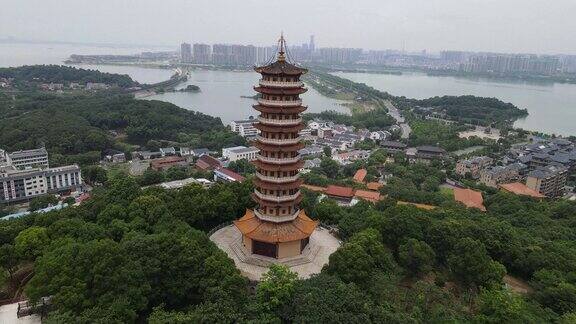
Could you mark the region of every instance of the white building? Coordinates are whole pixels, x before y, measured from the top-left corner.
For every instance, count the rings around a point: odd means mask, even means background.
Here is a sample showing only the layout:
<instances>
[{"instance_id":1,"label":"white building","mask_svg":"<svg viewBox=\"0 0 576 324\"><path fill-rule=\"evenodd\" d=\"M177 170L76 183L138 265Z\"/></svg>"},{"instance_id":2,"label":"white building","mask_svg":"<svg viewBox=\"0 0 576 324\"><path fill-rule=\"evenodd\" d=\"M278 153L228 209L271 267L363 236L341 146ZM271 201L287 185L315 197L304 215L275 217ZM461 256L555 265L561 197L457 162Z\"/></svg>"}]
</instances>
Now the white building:
<instances>
[{"instance_id":1,"label":"white building","mask_svg":"<svg viewBox=\"0 0 576 324\"><path fill-rule=\"evenodd\" d=\"M49 168L48 154L45 148L38 148L40 149L25 150L13 152L7 155L7 163L17 169L23 169L40 167L41 168Z\"/></svg>"},{"instance_id":2,"label":"white building","mask_svg":"<svg viewBox=\"0 0 576 324\"><path fill-rule=\"evenodd\" d=\"M252 125L258 121L255 119L248 119L246 120L239 120L231 121L229 125L230 125L231 131L238 133L240 132L240 126L243 125Z\"/></svg>"},{"instance_id":3,"label":"white building","mask_svg":"<svg viewBox=\"0 0 576 324\"><path fill-rule=\"evenodd\" d=\"M371 132L369 136L371 140L376 141L376 140L381 141L386 140L391 137L391 133L387 131L373 131L375 132Z\"/></svg>"},{"instance_id":4,"label":"white building","mask_svg":"<svg viewBox=\"0 0 576 324\"><path fill-rule=\"evenodd\" d=\"M223 148L222 151L222 156L230 161L236 161L241 159L245 159L249 161L255 160L259 150L259 149L255 147L235 146L237 147Z\"/></svg>"},{"instance_id":5,"label":"white building","mask_svg":"<svg viewBox=\"0 0 576 324\"><path fill-rule=\"evenodd\" d=\"M75 190L81 187L83 182L82 180L80 167L77 165L71 165L62 167L43 169L33 169L8 171L0 176L0 203L10 202L14 201L27 200L44 194Z\"/></svg>"}]
</instances>

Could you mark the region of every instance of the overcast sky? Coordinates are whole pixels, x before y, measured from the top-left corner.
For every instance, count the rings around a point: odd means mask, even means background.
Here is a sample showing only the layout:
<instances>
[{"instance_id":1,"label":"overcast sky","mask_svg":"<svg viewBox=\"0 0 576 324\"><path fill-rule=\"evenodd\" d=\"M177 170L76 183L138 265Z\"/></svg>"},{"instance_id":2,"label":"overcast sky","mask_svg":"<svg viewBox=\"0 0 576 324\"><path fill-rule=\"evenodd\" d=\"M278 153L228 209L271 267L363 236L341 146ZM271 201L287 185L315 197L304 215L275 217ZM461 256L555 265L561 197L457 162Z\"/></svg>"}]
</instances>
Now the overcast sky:
<instances>
[{"instance_id":1,"label":"overcast sky","mask_svg":"<svg viewBox=\"0 0 576 324\"><path fill-rule=\"evenodd\" d=\"M231 43L266 45L273 43L283 29L289 44L303 43L314 33L318 47L359 47L369 49L397 49L438 51L443 49L508 52L551 53L576 54L576 0L282 0L19 0L0 0L0 38L11 37L27 39L100 43L176 45L182 42Z\"/></svg>"}]
</instances>

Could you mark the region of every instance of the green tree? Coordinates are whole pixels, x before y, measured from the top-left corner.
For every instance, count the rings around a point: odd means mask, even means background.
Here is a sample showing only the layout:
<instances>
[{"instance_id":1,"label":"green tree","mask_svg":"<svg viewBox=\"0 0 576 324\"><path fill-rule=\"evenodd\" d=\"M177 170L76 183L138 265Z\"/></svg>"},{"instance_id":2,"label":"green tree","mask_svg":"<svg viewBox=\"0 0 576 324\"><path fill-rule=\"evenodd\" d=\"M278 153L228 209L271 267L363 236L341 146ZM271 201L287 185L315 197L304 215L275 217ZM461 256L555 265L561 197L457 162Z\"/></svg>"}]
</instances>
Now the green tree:
<instances>
[{"instance_id":1,"label":"green tree","mask_svg":"<svg viewBox=\"0 0 576 324\"><path fill-rule=\"evenodd\" d=\"M418 275L423 274L431 270L435 260L435 254L433 249L426 243L415 239L409 239L406 243L400 246L398 255L400 263L403 266L413 275Z\"/></svg>"},{"instance_id":2,"label":"green tree","mask_svg":"<svg viewBox=\"0 0 576 324\"><path fill-rule=\"evenodd\" d=\"M326 157L324 158L323 158L320 164L320 168L323 173L328 177L334 179L338 176L340 167L339 166L337 162L330 158Z\"/></svg>"},{"instance_id":3,"label":"green tree","mask_svg":"<svg viewBox=\"0 0 576 324\"><path fill-rule=\"evenodd\" d=\"M297 274L289 270L289 268L283 265L273 264L263 276L256 290L256 297L260 305L266 310L272 312L276 312L283 306L289 302L293 295L295 288L295 283L297 278Z\"/></svg>"},{"instance_id":4,"label":"green tree","mask_svg":"<svg viewBox=\"0 0 576 324\"><path fill-rule=\"evenodd\" d=\"M482 243L476 240L469 238L463 238L457 242L451 254L448 259L448 264L453 275L460 281L466 285L474 285L488 287L502 284L502 279L506 272L505 267L499 263L491 259Z\"/></svg>"},{"instance_id":5,"label":"green tree","mask_svg":"<svg viewBox=\"0 0 576 324\"><path fill-rule=\"evenodd\" d=\"M105 169L99 166L91 165L93 166L87 166L82 169L82 174L83 178L87 183L95 185L98 184L104 184L107 180L107 173Z\"/></svg>"},{"instance_id":6,"label":"green tree","mask_svg":"<svg viewBox=\"0 0 576 324\"><path fill-rule=\"evenodd\" d=\"M135 322L139 312L145 309L147 305L147 296L150 291L150 285L146 280L141 266L130 260L128 256L132 251L123 251L119 244L109 240L95 240L85 243L63 242L42 256L36 263L34 276L29 283L26 289L26 294L33 300L37 300L43 296L53 296L53 303L61 314L70 313L66 316L85 322L94 322L103 320L109 322Z\"/></svg>"},{"instance_id":7,"label":"green tree","mask_svg":"<svg viewBox=\"0 0 576 324\"><path fill-rule=\"evenodd\" d=\"M8 273L9 278L12 280L17 269L19 258L13 245L8 244L4 244L0 246L0 268Z\"/></svg>"},{"instance_id":8,"label":"green tree","mask_svg":"<svg viewBox=\"0 0 576 324\"><path fill-rule=\"evenodd\" d=\"M15 251L21 258L29 260L33 260L40 256L50 242L47 232L46 228L42 227L32 226L20 232L15 239Z\"/></svg>"}]
</instances>

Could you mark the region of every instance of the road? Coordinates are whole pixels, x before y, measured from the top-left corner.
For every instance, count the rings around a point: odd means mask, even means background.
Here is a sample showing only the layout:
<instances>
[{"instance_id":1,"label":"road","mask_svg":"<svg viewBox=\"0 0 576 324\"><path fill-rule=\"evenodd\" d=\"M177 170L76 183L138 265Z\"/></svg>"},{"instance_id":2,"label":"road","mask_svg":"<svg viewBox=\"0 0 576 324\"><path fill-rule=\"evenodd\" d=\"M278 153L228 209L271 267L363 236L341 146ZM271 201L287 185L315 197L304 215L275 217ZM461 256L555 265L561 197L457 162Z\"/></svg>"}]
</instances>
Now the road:
<instances>
[{"instance_id":1,"label":"road","mask_svg":"<svg viewBox=\"0 0 576 324\"><path fill-rule=\"evenodd\" d=\"M402 133L401 134L401 138L405 138L405 139L409 138L411 131L411 129L409 125L405 122L405 118L403 117L399 111L390 101L386 100L387 101L384 101L385 106L388 110L389 115L393 117L397 122L401 128Z\"/></svg>"}]
</instances>

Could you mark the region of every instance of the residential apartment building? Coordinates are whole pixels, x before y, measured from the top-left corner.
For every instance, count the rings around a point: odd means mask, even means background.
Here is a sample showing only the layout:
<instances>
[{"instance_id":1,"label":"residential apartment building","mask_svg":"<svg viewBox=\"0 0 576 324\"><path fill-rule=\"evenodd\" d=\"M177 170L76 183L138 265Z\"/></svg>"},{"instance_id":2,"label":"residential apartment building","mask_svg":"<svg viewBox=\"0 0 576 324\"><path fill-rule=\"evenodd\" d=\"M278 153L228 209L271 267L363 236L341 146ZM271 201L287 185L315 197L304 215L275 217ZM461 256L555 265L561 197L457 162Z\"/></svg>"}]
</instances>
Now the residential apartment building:
<instances>
[{"instance_id":1,"label":"residential apartment building","mask_svg":"<svg viewBox=\"0 0 576 324\"><path fill-rule=\"evenodd\" d=\"M70 165L61 167L42 169L38 168L23 170L10 170L0 175L0 203L6 203L27 200L49 193L56 193L66 191L78 190L83 184L80 167L77 165Z\"/></svg>"},{"instance_id":2,"label":"residential apartment building","mask_svg":"<svg viewBox=\"0 0 576 324\"><path fill-rule=\"evenodd\" d=\"M45 168L49 168L48 154L45 148L38 148L40 149L24 150L18 151L7 154L7 163L17 169L38 168L36 167Z\"/></svg>"},{"instance_id":3,"label":"residential apartment building","mask_svg":"<svg viewBox=\"0 0 576 324\"><path fill-rule=\"evenodd\" d=\"M536 191L548 197L561 197L564 193L564 188L566 184L568 173L568 171L566 167L550 165L545 167L540 167L528 174L526 181L526 186L531 189Z\"/></svg>"},{"instance_id":4,"label":"residential apartment building","mask_svg":"<svg viewBox=\"0 0 576 324\"><path fill-rule=\"evenodd\" d=\"M458 175L462 176L466 176L468 173L472 178L476 179L480 177L480 171L487 167L491 165L493 161L491 158L484 156L480 156L478 157L474 157L470 159L465 160L461 160L457 162L455 171Z\"/></svg>"},{"instance_id":5,"label":"residential apartment building","mask_svg":"<svg viewBox=\"0 0 576 324\"><path fill-rule=\"evenodd\" d=\"M186 43L182 43L181 46L180 55L181 53L181 62L184 63L191 63L192 61L192 49L190 44Z\"/></svg>"},{"instance_id":6,"label":"residential apartment building","mask_svg":"<svg viewBox=\"0 0 576 324\"><path fill-rule=\"evenodd\" d=\"M211 53L211 46L206 44L194 44L193 47L193 63L200 64L207 64L211 63L212 54Z\"/></svg>"}]
</instances>

